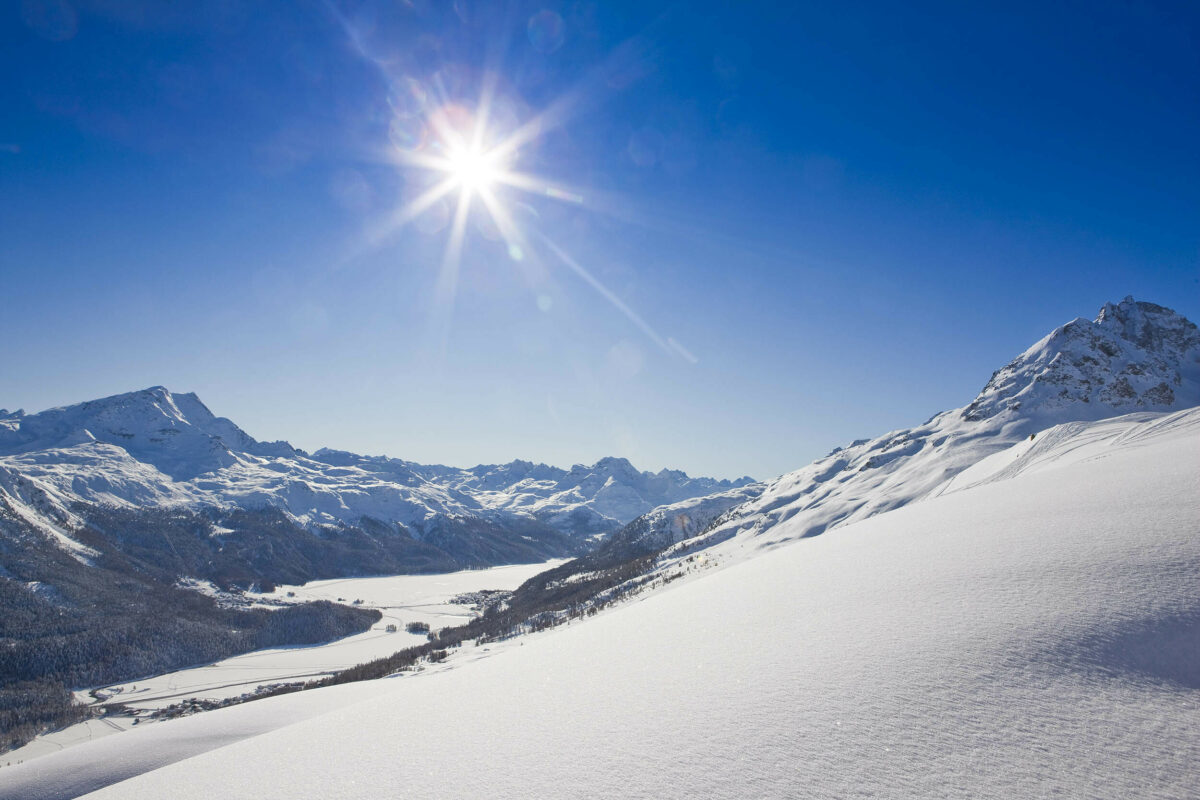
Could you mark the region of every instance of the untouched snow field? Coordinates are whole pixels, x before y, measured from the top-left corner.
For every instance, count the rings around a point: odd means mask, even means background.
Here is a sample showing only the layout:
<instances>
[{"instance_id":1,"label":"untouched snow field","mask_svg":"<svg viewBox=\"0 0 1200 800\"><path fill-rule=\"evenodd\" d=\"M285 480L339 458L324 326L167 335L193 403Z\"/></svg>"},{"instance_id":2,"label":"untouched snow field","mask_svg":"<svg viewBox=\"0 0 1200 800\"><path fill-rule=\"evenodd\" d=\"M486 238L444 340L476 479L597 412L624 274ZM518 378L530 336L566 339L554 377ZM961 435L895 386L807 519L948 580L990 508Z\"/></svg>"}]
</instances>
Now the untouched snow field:
<instances>
[{"instance_id":1,"label":"untouched snow field","mask_svg":"<svg viewBox=\"0 0 1200 800\"><path fill-rule=\"evenodd\" d=\"M461 625L477 615L470 606L450 602L457 596L482 590L513 590L530 577L564 562L555 560L543 563L516 565L440 574L338 579L311 582L300 586L281 586L267 597L283 598L293 591L295 602L325 600L349 604L361 599L361 607L379 609L384 617L366 632L320 645L263 649L210 664L105 688L116 700L137 708L159 708L189 697L218 699L237 696L261 684L316 678L426 642L425 635L405 632L407 622L425 622L433 629ZM397 627L395 634L385 631L389 623Z\"/></svg>"},{"instance_id":2,"label":"untouched snow field","mask_svg":"<svg viewBox=\"0 0 1200 800\"><path fill-rule=\"evenodd\" d=\"M280 697L135 730L0 771L0 798L59 798L94 790L93 798L287 797L291 798L470 797L1196 797L1200 744L1200 408L1171 415L1143 415L1053 429L964 473L936 497L808 539L791 541L786 521L760 536L744 533L710 550L726 568L705 571L581 623L513 641L489 658L455 661L426 673Z\"/></svg>"},{"instance_id":3,"label":"untouched snow field","mask_svg":"<svg viewBox=\"0 0 1200 800\"><path fill-rule=\"evenodd\" d=\"M267 598L286 598L288 591L295 593L294 602L324 600L350 602L361 599L363 607L380 609L384 617L367 632L320 645L264 649L200 666L110 686L98 690L108 701L124 703L135 709L158 709L189 698L220 699L238 696L265 684L310 680L426 642L425 634L409 634L403 629L408 622L425 622L435 629L462 624L476 615L470 606L451 603L457 596L482 590L513 590L530 577L564 562L557 560L543 563L506 566L439 574L323 580L299 586L281 586ZM28 744L0 757L0 763L26 761L133 727L131 718L114 717L90 720L38 738ZM389 623L397 626L395 634L385 631ZM80 699L90 703L92 698L80 691Z\"/></svg>"}]
</instances>

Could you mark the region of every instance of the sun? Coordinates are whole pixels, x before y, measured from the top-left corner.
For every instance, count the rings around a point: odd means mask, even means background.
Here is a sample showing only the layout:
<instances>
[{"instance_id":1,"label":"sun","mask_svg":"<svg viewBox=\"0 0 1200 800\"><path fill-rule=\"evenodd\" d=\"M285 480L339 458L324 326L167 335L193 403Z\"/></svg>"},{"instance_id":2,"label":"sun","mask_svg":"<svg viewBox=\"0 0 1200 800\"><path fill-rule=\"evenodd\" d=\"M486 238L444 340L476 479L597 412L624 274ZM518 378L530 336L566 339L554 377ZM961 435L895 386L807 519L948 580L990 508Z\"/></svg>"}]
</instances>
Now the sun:
<instances>
[{"instance_id":1,"label":"sun","mask_svg":"<svg viewBox=\"0 0 1200 800\"><path fill-rule=\"evenodd\" d=\"M447 231L433 305L443 351L448 339L450 311L453 306L470 215L482 212L487 223L478 227L487 239L502 241L512 262L523 263L532 258L536 265L525 269L525 277L531 281L544 268L536 264L549 255L583 280L668 354L696 363L696 358L672 338L664 337L545 233L537 229L538 209L513 197L518 193L587 208L586 198L573 187L520 169L521 156L549 131L561 125L575 100L569 95L524 122L494 114L494 82L486 85L475 108L454 101L430 102L435 93L409 81L402 88L397 113L389 125L389 161L403 168L417 168L432 176L427 185L387 217L372 238L376 243L423 214L430 213L430 232ZM547 310L539 298L538 307Z\"/></svg>"},{"instance_id":2,"label":"sun","mask_svg":"<svg viewBox=\"0 0 1200 800\"><path fill-rule=\"evenodd\" d=\"M448 155L446 169L452 179L465 192L489 192L497 182L501 174L499 159L496 153L488 153L477 147L466 146L453 149Z\"/></svg>"},{"instance_id":3,"label":"sun","mask_svg":"<svg viewBox=\"0 0 1200 800\"><path fill-rule=\"evenodd\" d=\"M421 113L396 116L390 127L393 160L404 168L416 167L435 176L427 187L391 215L383 230L393 230L434 208L446 208L445 198L457 195L446 253L453 255L460 250L467 220L473 208L484 211L505 241L510 255L524 253L529 249L510 211L511 194L520 192L581 206L585 198L569 189L515 168L523 152L552 122L544 112L520 124L511 118L498 125L493 119L490 89L473 109L458 102L447 102L424 110L429 95L419 91Z\"/></svg>"}]
</instances>

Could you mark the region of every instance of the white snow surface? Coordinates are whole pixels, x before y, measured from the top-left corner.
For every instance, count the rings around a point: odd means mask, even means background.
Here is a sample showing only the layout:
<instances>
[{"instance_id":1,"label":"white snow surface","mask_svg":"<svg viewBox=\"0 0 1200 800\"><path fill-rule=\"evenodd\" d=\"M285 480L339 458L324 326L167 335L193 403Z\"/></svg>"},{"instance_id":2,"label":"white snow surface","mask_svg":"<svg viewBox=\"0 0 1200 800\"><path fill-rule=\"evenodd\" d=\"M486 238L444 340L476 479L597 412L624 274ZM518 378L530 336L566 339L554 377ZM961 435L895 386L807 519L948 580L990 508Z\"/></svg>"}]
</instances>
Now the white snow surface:
<instances>
[{"instance_id":1,"label":"white snow surface","mask_svg":"<svg viewBox=\"0 0 1200 800\"><path fill-rule=\"evenodd\" d=\"M68 529L78 525L79 520L66 506L63 498L48 490L38 481L30 479L11 469L0 466L0 521L9 516L17 518L28 524L55 545L70 553L77 560L89 566L98 554L95 550L79 542L68 533Z\"/></svg>"},{"instance_id":2,"label":"white snow surface","mask_svg":"<svg viewBox=\"0 0 1200 800\"><path fill-rule=\"evenodd\" d=\"M194 394L175 394L160 386L34 414L0 412L0 500L8 490L3 474L24 477L63 508L78 500L122 506L280 507L304 524L357 523L364 517L403 525L420 539L425 525L438 516L533 517L566 532L585 534L612 530L659 505L750 483L750 478L728 481L690 477L680 471L640 472L623 458L605 458L590 466L577 465L568 470L523 461L461 469L324 449L310 455L283 442L258 442L227 419L214 416Z\"/></svg>"},{"instance_id":3,"label":"white snow surface","mask_svg":"<svg viewBox=\"0 0 1200 800\"><path fill-rule=\"evenodd\" d=\"M707 552L725 568L702 571L580 623L513 641L487 659L454 661L426 673L280 697L132 731L0 771L0 797L58 798L96 789L91 798L389 797L963 797L1194 798L1200 739L1200 409L1055 427L983 462L915 503L805 539L811 522L799 515L775 523L769 549L751 528L734 534Z\"/></svg>"}]
</instances>

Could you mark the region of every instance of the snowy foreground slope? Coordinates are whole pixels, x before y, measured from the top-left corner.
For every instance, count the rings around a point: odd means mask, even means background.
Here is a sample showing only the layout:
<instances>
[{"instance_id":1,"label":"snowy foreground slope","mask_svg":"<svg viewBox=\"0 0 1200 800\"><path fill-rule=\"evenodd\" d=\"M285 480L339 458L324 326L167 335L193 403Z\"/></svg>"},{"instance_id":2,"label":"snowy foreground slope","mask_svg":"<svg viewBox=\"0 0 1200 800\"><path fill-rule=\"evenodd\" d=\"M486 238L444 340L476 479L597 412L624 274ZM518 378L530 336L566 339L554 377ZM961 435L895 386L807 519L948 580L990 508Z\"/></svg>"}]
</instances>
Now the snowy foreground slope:
<instances>
[{"instance_id":1,"label":"snowy foreground slope","mask_svg":"<svg viewBox=\"0 0 1200 800\"><path fill-rule=\"evenodd\" d=\"M1145 413L1051 429L961 473L936 496L808 539L804 519L779 522L768 549L748 530L705 551L724 568L703 571L584 622L510 642L481 660L460 659L437 671L281 697L136 730L0 771L0 798L54 798L96 789L95 798L328 797L919 797L1194 797L1200 741L1200 408L1171 414Z\"/></svg>"}]
</instances>

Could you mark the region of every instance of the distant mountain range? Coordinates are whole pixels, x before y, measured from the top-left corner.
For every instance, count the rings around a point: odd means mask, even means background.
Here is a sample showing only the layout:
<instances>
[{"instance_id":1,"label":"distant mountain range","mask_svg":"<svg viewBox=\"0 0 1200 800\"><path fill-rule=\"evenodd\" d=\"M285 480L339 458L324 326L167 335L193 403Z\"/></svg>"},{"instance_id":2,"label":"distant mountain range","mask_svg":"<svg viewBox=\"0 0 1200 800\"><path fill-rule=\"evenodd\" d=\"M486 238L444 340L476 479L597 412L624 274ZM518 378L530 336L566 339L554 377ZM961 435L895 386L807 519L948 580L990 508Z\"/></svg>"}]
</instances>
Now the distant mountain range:
<instances>
[{"instance_id":1,"label":"distant mountain range","mask_svg":"<svg viewBox=\"0 0 1200 800\"><path fill-rule=\"evenodd\" d=\"M706 532L720 539L748 529L760 532L798 516L808 536L943 491L949 478L989 454L1059 422L1103 418L1130 412L1170 410L1200 404L1200 334L1194 324L1166 307L1128 299L1104 306L1093 321L1079 318L1062 325L996 372L969 405L936 415L923 425L851 444L810 465L766 483L692 478L679 471L642 472L620 457L564 469L519 460L464 469L326 449L310 454L285 442L259 442L228 419L217 417L193 394L179 394L157 387L32 414L0 410L0 514L42 532L48 541L85 558L107 545L85 545L77 533L102 517L115 526L104 535L122 549L120 528L145 515L193 515L200 546L163 548L187 576L224 582L303 579L375 571L425 570L539 559L582 552L588 540L636 523L607 547L660 547ZM154 558L152 539L142 557ZM196 548L192 557L175 555Z\"/></svg>"},{"instance_id":2,"label":"distant mountain range","mask_svg":"<svg viewBox=\"0 0 1200 800\"><path fill-rule=\"evenodd\" d=\"M151 509L196 512L214 521L212 536L237 538L238 530L229 526L235 512L272 513L307 532L366 530L383 551L410 550L419 543L420 557L406 564L404 555L382 559L381 568L397 569L538 559L577 552L586 537L608 533L657 506L752 483L750 477L735 481L693 478L680 471L641 472L623 458L604 458L590 466L577 465L568 470L522 461L464 469L323 449L311 455L284 442L258 442L228 419L215 416L194 394L152 388L32 414L0 411L0 507L48 531L52 541L77 549L72 530L83 527L97 509L131 515ZM369 569L368 563L344 563L346 571Z\"/></svg>"}]
</instances>

